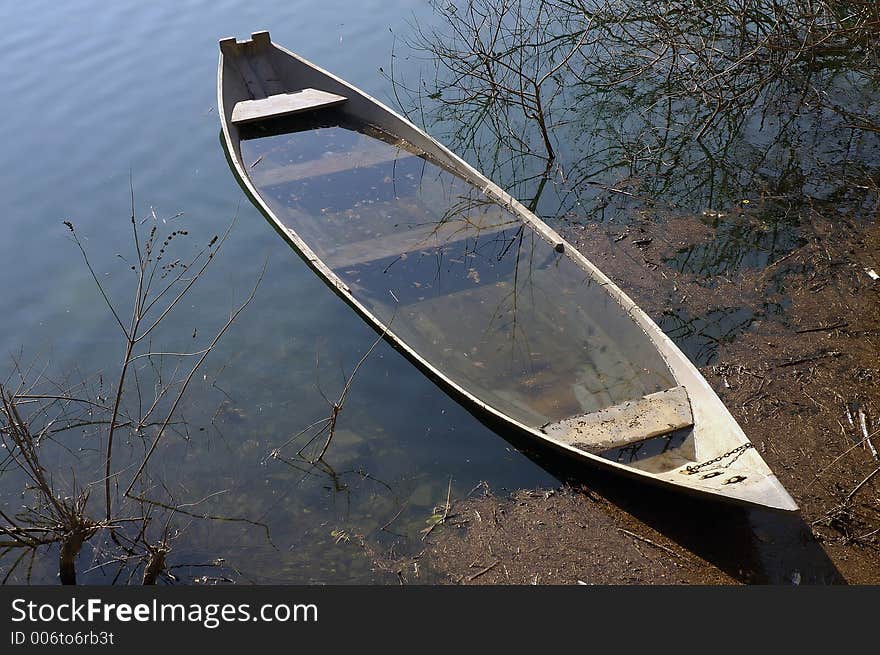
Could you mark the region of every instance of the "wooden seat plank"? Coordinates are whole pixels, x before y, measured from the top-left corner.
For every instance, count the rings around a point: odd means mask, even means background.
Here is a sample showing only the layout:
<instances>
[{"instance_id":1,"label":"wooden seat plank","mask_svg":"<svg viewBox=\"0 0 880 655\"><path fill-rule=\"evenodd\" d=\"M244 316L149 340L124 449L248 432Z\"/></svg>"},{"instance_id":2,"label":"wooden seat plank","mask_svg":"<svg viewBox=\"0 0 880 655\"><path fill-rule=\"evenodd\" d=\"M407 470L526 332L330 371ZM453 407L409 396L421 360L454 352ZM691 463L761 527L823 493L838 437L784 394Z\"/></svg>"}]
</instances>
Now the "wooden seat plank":
<instances>
[{"instance_id":1,"label":"wooden seat plank","mask_svg":"<svg viewBox=\"0 0 880 655\"><path fill-rule=\"evenodd\" d=\"M454 220L441 223L427 223L420 226L375 238L343 245L328 251L325 256L326 263L333 269L341 269L368 262L459 242L464 240L488 236L506 230L513 230L519 228L521 223L517 218L506 222L478 227L462 220Z\"/></svg>"},{"instance_id":2,"label":"wooden seat plank","mask_svg":"<svg viewBox=\"0 0 880 655\"><path fill-rule=\"evenodd\" d=\"M231 119L234 124L240 124L286 116L311 110L332 107L344 103L347 99L341 96L316 89L307 88L291 93L281 93L258 99L241 101L236 104L233 110Z\"/></svg>"},{"instance_id":3,"label":"wooden seat plank","mask_svg":"<svg viewBox=\"0 0 880 655\"><path fill-rule=\"evenodd\" d=\"M543 426L542 431L549 436L586 452L597 454L612 449L634 444L655 437L693 426L693 417L688 396L685 388L679 386L587 414L563 420Z\"/></svg>"},{"instance_id":4,"label":"wooden seat plank","mask_svg":"<svg viewBox=\"0 0 880 655\"><path fill-rule=\"evenodd\" d=\"M417 156L407 151L396 148L383 148L348 152L309 161L262 169L258 166L252 169L251 176L257 186L261 188L267 188L291 182L338 173L353 169L368 167L397 160L402 160Z\"/></svg>"}]
</instances>

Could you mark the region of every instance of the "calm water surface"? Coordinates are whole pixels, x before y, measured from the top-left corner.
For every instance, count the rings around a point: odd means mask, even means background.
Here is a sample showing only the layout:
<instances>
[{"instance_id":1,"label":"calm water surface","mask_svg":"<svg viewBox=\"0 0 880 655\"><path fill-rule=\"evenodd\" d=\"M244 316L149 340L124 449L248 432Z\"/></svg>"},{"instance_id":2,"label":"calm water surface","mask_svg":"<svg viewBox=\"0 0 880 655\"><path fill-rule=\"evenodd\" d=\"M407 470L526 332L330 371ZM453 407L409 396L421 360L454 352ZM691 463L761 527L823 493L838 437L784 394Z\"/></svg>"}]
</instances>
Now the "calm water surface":
<instances>
[{"instance_id":1,"label":"calm water surface","mask_svg":"<svg viewBox=\"0 0 880 655\"><path fill-rule=\"evenodd\" d=\"M4 280L0 332L3 379L16 359L60 380L111 378L122 357L123 341L62 221L74 223L105 289L125 314L135 285L128 266L131 251L129 179L133 182L137 213L166 230L188 230L183 250L203 244L237 218L219 257L159 334L161 348L188 349L220 327L269 263L255 298L208 360L181 409L192 435L165 439L152 461L153 476L178 503L194 503L199 512L236 521L188 518L175 523L168 565L187 583L205 574L240 582L319 583L395 581L393 575L374 571L359 544L361 537L381 547L417 548L430 515L448 496L462 497L484 480L494 489L555 485L558 481L469 414L382 341L358 370L323 466L313 467L296 457L297 433L328 415L328 398L337 399L351 370L375 341L375 333L307 268L244 196L228 167L220 142L216 100L217 39L268 28L277 41L393 106L390 83L378 70L388 68L396 35L408 35L410 18L429 26L435 17L422 1L402 0L327 3L307 1L105 3L42 1L0 4L5 45L0 75L4 124L3 174L0 178L0 270ZM350 283L372 288L376 312L409 312L414 335L425 339L457 313L456 301L482 302L483 320L510 334L515 351L488 353L476 327L444 363L498 395L501 403L531 384L526 422L592 408L597 372L616 371L597 388L614 398L664 387L667 381L637 377L618 352L596 352L592 370L572 371L582 384L563 395L541 392L548 382L539 362L555 358L528 345L514 319L519 311L542 312L540 292L563 278L553 249L519 239L502 216L480 207L476 216L484 229L456 241L458 251L394 252L377 262L352 249L327 254ZM762 266L798 244L781 217L766 234L725 232L724 245L685 250L672 262L679 269L709 276L726 272L728 265ZM664 316L660 322L700 365L713 360L705 342L691 339L720 325L710 342L749 326L753 318L735 307L714 317ZM445 206L454 187L435 179L430 185L436 198L413 208L398 200L427 179L422 160L405 156L377 181L373 206L390 183L394 201L385 207L411 221L411 210ZM302 188L288 179L276 187L310 200L300 211L345 219L353 243L383 236L368 222L354 223L352 214L370 214L360 198ZM645 191L699 209L745 197L737 186L728 196L715 194L714 170L698 164L692 200L677 198L693 181L670 166ZM619 212L584 184L556 196L549 185L537 206L541 215L562 215L577 206L577 220L615 220ZM771 581L787 581L795 544L765 547L753 518L733 535L755 543L734 548L725 540L718 548L728 553L754 548ZM79 470L68 470L69 452L51 462L63 483L98 479L103 445L70 440ZM98 567L101 544L90 544L78 562L81 582L109 582L116 571ZM585 172L608 157L602 145L614 131L602 127L585 147ZM520 289L516 253L526 253L539 294L506 294ZM0 503L8 508L20 505L21 479L0 477ZM396 58L395 78L418 81L423 61ZM35 582L56 581L55 560L47 556L32 571ZM118 467L141 460L140 443L118 446ZM249 156L272 163L273 142L251 141ZM552 329L614 330L572 317ZM527 203L535 191L518 189L515 180L495 179ZM498 392L498 363L515 384ZM628 115L632 99L625 97L625 110L607 110L605 120ZM756 171L753 160L739 152L729 160ZM681 543L704 542L686 523ZM570 163L581 156L560 143L560 155ZM222 568L192 568L222 558ZM254 175L271 175L272 167L260 164ZM389 278L398 301L388 305ZM601 110L588 110L584 119L602 118ZM340 132L334 138L357 140L357 134ZM575 136L591 133L578 123Z\"/></svg>"},{"instance_id":2,"label":"calm water surface","mask_svg":"<svg viewBox=\"0 0 880 655\"><path fill-rule=\"evenodd\" d=\"M0 258L6 310L0 314L0 337L6 364L13 355L60 374L111 372L121 359L123 342L61 220L73 221L107 290L121 308L129 305L134 282L116 253L130 256L129 174L133 181L139 217L155 212L161 223L182 212L170 225L186 225L192 240L201 243L239 217L220 256L165 331L172 339L215 330L247 295L267 258L269 267L255 299L213 353L184 410L191 424L207 428L189 440L167 440L153 462L179 502L195 501L215 492L225 492L200 506L205 512L266 523L271 535L248 524L194 520L186 523L173 543L176 564L197 564L224 557L227 578L264 582L362 582L380 579L351 540L339 539L340 534L399 538L379 530L403 508L393 531L416 541L434 506L444 503L451 478L453 494L463 495L484 479L494 488L555 483L553 479L453 402L390 347L380 343L359 372L326 459L332 470L295 467L265 457L294 434L329 412L321 392L337 396L349 372L376 335L297 258L241 193L227 165L220 143L216 101L217 38L270 28L273 38L386 101L389 86L378 70L390 61L391 29L402 30L422 2L340 3L307 2L2 3L0 14L7 42L0 74L5 124L4 171L0 181L4 235L0 241ZM52 565L34 570L35 580L53 581ZM19 487L6 485L3 503L16 502ZM97 582L112 574L96 569L80 578ZM206 571L177 569L184 581ZM84 551L83 572L96 554Z\"/></svg>"},{"instance_id":3,"label":"calm water surface","mask_svg":"<svg viewBox=\"0 0 880 655\"><path fill-rule=\"evenodd\" d=\"M512 212L479 190L426 158L415 155L393 137L373 129L361 131L330 110L314 118L312 128L291 133L266 134L260 126L242 132L242 155L260 192L285 226L302 236L319 257L332 268L370 312L452 380L515 419L533 428L630 400L675 386L674 378L635 322L627 317L599 283Z\"/></svg>"}]
</instances>

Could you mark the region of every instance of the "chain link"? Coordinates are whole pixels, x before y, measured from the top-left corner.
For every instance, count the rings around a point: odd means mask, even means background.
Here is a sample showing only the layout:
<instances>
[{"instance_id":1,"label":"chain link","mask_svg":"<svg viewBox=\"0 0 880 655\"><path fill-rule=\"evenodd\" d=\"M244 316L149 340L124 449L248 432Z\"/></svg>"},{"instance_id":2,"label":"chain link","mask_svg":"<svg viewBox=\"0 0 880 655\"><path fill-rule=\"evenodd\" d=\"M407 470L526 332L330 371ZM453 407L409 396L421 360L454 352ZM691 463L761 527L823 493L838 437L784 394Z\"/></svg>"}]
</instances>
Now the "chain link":
<instances>
[{"instance_id":1,"label":"chain link","mask_svg":"<svg viewBox=\"0 0 880 655\"><path fill-rule=\"evenodd\" d=\"M688 465L685 470L688 475L691 475L699 472L705 468L714 464L716 464L731 456L740 454L755 446L752 443L748 442L737 447L710 460L694 465ZM734 462L736 460L733 460L725 465L725 468Z\"/></svg>"}]
</instances>

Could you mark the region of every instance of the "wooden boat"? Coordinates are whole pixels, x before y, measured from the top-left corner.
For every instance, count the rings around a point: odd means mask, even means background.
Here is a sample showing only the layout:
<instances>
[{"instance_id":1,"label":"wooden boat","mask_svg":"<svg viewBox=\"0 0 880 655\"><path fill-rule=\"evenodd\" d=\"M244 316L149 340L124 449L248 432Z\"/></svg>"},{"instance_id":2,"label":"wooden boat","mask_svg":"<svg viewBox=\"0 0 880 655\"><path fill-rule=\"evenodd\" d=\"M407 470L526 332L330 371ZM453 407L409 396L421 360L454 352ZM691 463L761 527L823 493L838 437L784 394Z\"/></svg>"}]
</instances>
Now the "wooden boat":
<instances>
[{"instance_id":1,"label":"wooden boat","mask_svg":"<svg viewBox=\"0 0 880 655\"><path fill-rule=\"evenodd\" d=\"M475 414L504 429L527 436L585 462L671 488L742 504L795 511L797 506L695 366L635 303L562 237L494 183L400 115L344 81L271 42L268 32L257 32L246 41L220 40L218 106L227 154L240 184L280 233L327 284L400 351Z\"/></svg>"}]
</instances>

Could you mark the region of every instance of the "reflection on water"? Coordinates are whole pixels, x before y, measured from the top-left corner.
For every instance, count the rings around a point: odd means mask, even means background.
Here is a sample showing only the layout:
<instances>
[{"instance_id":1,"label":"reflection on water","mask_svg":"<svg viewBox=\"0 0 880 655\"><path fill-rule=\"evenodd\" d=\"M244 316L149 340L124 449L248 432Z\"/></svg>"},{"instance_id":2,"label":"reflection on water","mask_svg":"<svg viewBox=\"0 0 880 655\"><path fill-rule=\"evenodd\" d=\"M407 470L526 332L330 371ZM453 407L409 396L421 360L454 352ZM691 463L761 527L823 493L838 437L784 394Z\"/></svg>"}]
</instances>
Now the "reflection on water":
<instances>
[{"instance_id":1,"label":"reflection on water","mask_svg":"<svg viewBox=\"0 0 880 655\"><path fill-rule=\"evenodd\" d=\"M838 11L834 2L809 5L758 0L750 3L712 2L698 11L659 12L654 1L593 2L469 0L437 7L439 19L420 26L406 39L412 53L431 60L431 72L417 84L402 75L394 80L406 109L431 121L431 133L442 136L520 198L531 198L541 189L543 214L622 220L621 211L638 201L697 210L715 210L756 195L831 198L854 194L876 170L880 145L876 122L878 104L876 6L870 2L851 12ZM550 158L553 185L540 186ZM828 166L840 168L841 176L828 175Z\"/></svg>"},{"instance_id":2,"label":"reflection on water","mask_svg":"<svg viewBox=\"0 0 880 655\"><path fill-rule=\"evenodd\" d=\"M299 234L349 287L356 298L424 358L476 396L533 428L675 386L670 372L642 331L587 273L511 211L495 203L480 190L423 157L412 154L404 144L373 130L361 131L329 119L292 133L261 135L258 127L243 135L242 155L258 188L287 227Z\"/></svg>"},{"instance_id":3,"label":"reflection on water","mask_svg":"<svg viewBox=\"0 0 880 655\"><path fill-rule=\"evenodd\" d=\"M713 362L722 344L734 340L739 334L748 329L756 319L756 313L746 307L725 307L711 310L699 316L692 316L684 309L666 310L658 320L658 325L672 338L695 365L702 366Z\"/></svg>"},{"instance_id":4,"label":"reflection on water","mask_svg":"<svg viewBox=\"0 0 880 655\"><path fill-rule=\"evenodd\" d=\"M241 196L218 147L215 100L216 38L267 27L302 53L385 100L390 93L375 70L388 64L388 25L399 35L407 29L401 18L417 10L425 22L439 20L416 2L371 0L347 6L345 23L326 4L296 0L157 2L146 3L1 3L0 12L10 43L0 75L11 101L5 105L7 166L0 181L5 233L0 242L0 262L10 311L0 316L0 338L7 350L50 360L52 373L104 370L118 364L118 341L87 271L81 268L60 221L69 217L87 237L102 280L113 298L126 299L130 280L107 264L129 244L129 172L133 177L140 215L186 212L188 228L206 240L234 213ZM553 485L556 481L478 423L390 348L380 345L361 372L328 458L335 473L262 463L269 451L327 411L315 383L334 389L340 366L352 367L375 336L297 260L247 203L215 272L195 289L191 308L173 329L184 337L223 322L240 289L250 288L266 256L270 266L254 304L220 345L205 380L196 380L185 414L195 427L192 440L169 441L155 461L180 502L206 500L197 509L216 515L241 516L270 524L272 546L261 530L238 523L181 519L169 561L184 582L204 573L201 564L226 557L225 577L260 582L368 582L385 579L339 533L418 535L433 507L445 500L450 474L454 499L485 479L494 488ZM846 200L859 192L860 169L876 172L878 133L857 128L876 116L876 88L856 77L848 84L846 57L829 52L807 62L814 72L809 84L800 76L782 75L772 96L784 100L737 126L740 113L718 114L721 128L707 151L691 141L706 113L669 111L667 76L654 74L614 88L605 58L591 58L591 69L607 75L589 98L574 98L568 114L556 114L557 161L566 174L559 189L548 183L542 216L570 213L573 220L626 220L634 196L704 210L765 192ZM725 529L713 505L697 526L677 496L664 504L624 483L615 499L644 507L641 518L676 533L697 552L710 532L719 557L755 559L750 530ZM500 141L490 138L485 154L452 145L521 199L532 198L535 182L492 166ZM442 272L427 279L435 296L481 284ZM84 444L81 482L100 478L95 444L72 441L72 453ZM540 150L535 134L506 113L475 106L489 121L499 118ZM50 551L34 570L35 581L56 583L57 553ZM0 505L19 507L20 482L4 476ZM689 271L734 271L713 254L706 265L692 266L703 251L689 256ZM844 116L816 117L808 105L830 100ZM463 133L460 117L441 105L451 137ZM737 238L729 261L749 263L734 251L754 249L754 240ZM226 396L244 411L211 418ZM111 582L115 572L94 568L84 582ZM396 72L418 76L417 64L397 57ZM687 57L666 58L692 83ZM480 248L511 233L480 234ZM156 56L146 57L130 43L150 43ZM849 168L845 177L825 174L828 166ZM791 548L779 546L773 557L787 561ZM58 457L68 472L71 450ZM568 47L572 40L554 39L547 44ZM341 198L347 187L337 184L332 192ZM301 30L304 14L315 29ZM561 95L554 108L573 99Z\"/></svg>"},{"instance_id":5,"label":"reflection on water","mask_svg":"<svg viewBox=\"0 0 880 655\"><path fill-rule=\"evenodd\" d=\"M688 273L709 281L720 276L731 275L748 268L761 269L803 244L796 222L785 215L781 216L769 210L762 212L761 221L746 221L732 217L721 219L713 226L716 231L711 241L704 243L691 244L682 248L671 257L664 261L680 273Z\"/></svg>"},{"instance_id":6,"label":"reflection on water","mask_svg":"<svg viewBox=\"0 0 880 655\"><path fill-rule=\"evenodd\" d=\"M380 344L360 372L327 458L340 484L322 471L310 475L265 457L273 448L327 412L318 385L330 395L342 385L341 368L351 369L376 336L303 265L240 194L219 146L216 104L217 38L271 26L275 35L383 100L390 95L376 69L387 64L389 26L399 33L408 15L430 13L415 0L371 0L347 6L343 23L337 8L307 0L278 0L121 3L75 2L0 3L0 18L10 38L0 75L11 102L4 105L6 166L0 180L4 235L0 240L0 264L9 311L0 313L0 380L13 370L10 354L67 385L102 375L106 386L123 352L117 329L61 220L71 220L85 240L100 281L122 312L134 292L129 267L115 253L131 258L129 174L133 182L137 214L186 227L195 241L205 242L240 214L223 253L169 321L161 341L169 350L184 351L228 320L230 310L250 290L268 258L268 269L252 305L237 319L192 385L180 411L192 428L188 438L170 437L155 453L156 478L195 513L257 521L270 526L271 544L260 527L241 522L202 520L177 513L170 522L174 537L168 563L182 583L204 576L277 583L385 582L354 542L335 541L333 530L372 535L407 506L391 527L421 544L418 536L434 506L445 499L450 476L454 498L486 479L494 488L555 484L552 477L521 456L457 405L385 343ZM101 444L68 430L46 445L45 460L61 479L85 484L102 479ZM79 572L83 583L112 583L118 567L96 567L109 552L99 544L85 547ZM7 473L0 476L0 508L19 508L23 482ZM57 551L38 556L32 581L57 584ZM143 454L140 440L119 444L119 457L139 461ZM155 56L147 57L130 43L150 43ZM218 558L226 559L224 569L202 567ZM167 522L156 519L150 529L161 531ZM0 560L0 578L12 561ZM304 14L313 30L301 30Z\"/></svg>"},{"instance_id":7,"label":"reflection on water","mask_svg":"<svg viewBox=\"0 0 880 655\"><path fill-rule=\"evenodd\" d=\"M784 259L810 237L810 210L841 211L845 206L870 219L876 213L878 160L877 3L861 3L852 11L841 11L841 3L701 2L699 11L660 12L652 1L556 2L470 0L438 7L441 22L421 25L408 40L410 51L432 62L426 77L394 79L405 107L429 122L430 130L523 201L535 201L541 215L573 224L608 220L618 225L664 218L679 212L716 217L711 241L683 247L652 273L670 266L701 294L689 307L673 306L658 322L698 366L714 361L720 346L769 316L777 320L788 302L782 265L765 278L773 299L731 298L704 292L718 286L718 277L755 276ZM706 514L707 520L680 522L674 510L656 511L654 503L622 490L617 499L642 508L641 516L679 537L696 552L712 550L739 579L778 582L828 582L840 579L814 541L802 549L801 538L810 532L802 522L759 513ZM768 539L766 523L777 532Z\"/></svg>"}]
</instances>

